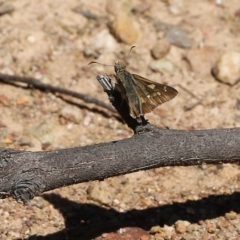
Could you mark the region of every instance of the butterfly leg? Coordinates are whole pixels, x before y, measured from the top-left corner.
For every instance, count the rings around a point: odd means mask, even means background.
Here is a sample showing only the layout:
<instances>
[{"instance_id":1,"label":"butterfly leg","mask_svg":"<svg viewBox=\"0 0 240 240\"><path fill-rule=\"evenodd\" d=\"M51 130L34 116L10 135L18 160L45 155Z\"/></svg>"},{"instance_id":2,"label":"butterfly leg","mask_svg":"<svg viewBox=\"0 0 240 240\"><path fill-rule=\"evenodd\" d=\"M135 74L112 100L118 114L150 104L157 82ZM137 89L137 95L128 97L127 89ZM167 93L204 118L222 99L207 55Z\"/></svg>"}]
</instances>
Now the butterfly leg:
<instances>
[{"instance_id":1,"label":"butterfly leg","mask_svg":"<svg viewBox=\"0 0 240 240\"><path fill-rule=\"evenodd\" d=\"M138 123L138 124L135 128L134 132L138 134L148 131L152 131L151 127L151 123L150 125L147 119L145 119L144 115L139 115L136 119Z\"/></svg>"}]
</instances>

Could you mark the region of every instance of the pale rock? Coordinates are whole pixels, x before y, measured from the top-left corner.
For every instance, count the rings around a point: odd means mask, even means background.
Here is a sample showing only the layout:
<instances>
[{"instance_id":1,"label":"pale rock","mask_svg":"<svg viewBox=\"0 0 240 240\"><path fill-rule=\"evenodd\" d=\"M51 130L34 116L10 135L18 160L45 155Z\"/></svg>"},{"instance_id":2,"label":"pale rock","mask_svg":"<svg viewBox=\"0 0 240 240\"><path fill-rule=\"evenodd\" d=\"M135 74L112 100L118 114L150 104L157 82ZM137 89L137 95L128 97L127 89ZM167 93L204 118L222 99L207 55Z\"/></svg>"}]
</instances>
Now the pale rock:
<instances>
[{"instance_id":1,"label":"pale rock","mask_svg":"<svg viewBox=\"0 0 240 240\"><path fill-rule=\"evenodd\" d=\"M167 40L163 38L164 39L160 39L153 47L151 51L152 56L156 59L160 59L167 55L170 49L171 45Z\"/></svg>"},{"instance_id":2,"label":"pale rock","mask_svg":"<svg viewBox=\"0 0 240 240\"><path fill-rule=\"evenodd\" d=\"M67 106L63 108L60 113L60 116L74 123L79 124L82 120L83 118L81 110L79 108L72 106Z\"/></svg>"},{"instance_id":3,"label":"pale rock","mask_svg":"<svg viewBox=\"0 0 240 240\"><path fill-rule=\"evenodd\" d=\"M233 211L231 211L225 214L225 218L228 220L235 220L237 217L237 213Z\"/></svg>"},{"instance_id":4,"label":"pale rock","mask_svg":"<svg viewBox=\"0 0 240 240\"><path fill-rule=\"evenodd\" d=\"M14 74L13 70L7 67L6 67L2 69L1 69L0 73L2 74L13 75L14 75Z\"/></svg>"},{"instance_id":5,"label":"pale rock","mask_svg":"<svg viewBox=\"0 0 240 240\"><path fill-rule=\"evenodd\" d=\"M128 5L128 3L123 3L121 7L119 9L113 22L111 26L111 29L117 39L120 41L130 45L136 42L138 38L139 33L135 22L134 21L132 17L130 9Z\"/></svg>"},{"instance_id":6,"label":"pale rock","mask_svg":"<svg viewBox=\"0 0 240 240\"><path fill-rule=\"evenodd\" d=\"M152 234L160 233L164 231L167 231L165 230L161 227L157 225L158 226L153 226L150 230L149 232Z\"/></svg>"},{"instance_id":7,"label":"pale rock","mask_svg":"<svg viewBox=\"0 0 240 240\"><path fill-rule=\"evenodd\" d=\"M98 33L95 37L93 41L93 45L95 49L103 49L107 52L112 52L116 49L116 45L117 45L116 41L109 32L109 30L108 29L104 29Z\"/></svg>"},{"instance_id":8,"label":"pale rock","mask_svg":"<svg viewBox=\"0 0 240 240\"><path fill-rule=\"evenodd\" d=\"M159 240L170 239L171 234L172 233L163 228L159 226L154 226L150 229L149 233L152 235L154 235L154 239Z\"/></svg>"},{"instance_id":9,"label":"pale rock","mask_svg":"<svg viewBox=\"0 0 240 240\"><path fill-rule=\"evenodd\" d=\"M22 135L18 141L18 144L21 146L32 146L33 145L31 140L30 136L24 135Z\"/></svg>"},{"instance_id":10,"label":"pale rock","mask_svg":"<svg viewBox=\"0 0 240 240\"><path fill-rule=\"evenodd\" d=\"M174 228L173 226L164 225L163 227L166 231L171 232L173 232Z\"/></svg>"},{"instance_id":11,"label":"pale rock","mask_svg":"<svg viewBox=\"0 0 240 240\"><path fill-rule=\"evenodd\" d=\"M165 34L165 38L172 44L181 48L191 48L193 41L189 38L187 34L184 30L177 26L173 26L167 30Z\"/></svg>"},{"instance_id":12,"label":"pale rock","mask_svg":"<svg viewBox=\"0 0 240 240\"><path fill-rule=\"evenodd\" d=\"M73 124L71 123L69 124L68 124L66 128L69 130L72 130L73 128Z\"/></svg>"},{"instance_id":13,"label":"pale rock","mask_svg":"<svg viewBox=\"0 0 240 240\"><path fill-rule=\"evenodd\" d=\"M12 13L15 9L12 5L9 4L4 2L5 1L1 1L0 8L0 16L5 15L3 14L8 14Z\"/></svg>"},{"instance_id":14,"label":"pale rock","mask_svg":"<svg viewBox=\"0 0 240 240\"><path fill-rule=\"evenodd\" d=\"M240 52L229 52L231 53L226 53L222 55L216 63L215 67L213 69L213 73L216 78L220 81L228 84L233 85L238 81L240 80Z\"/></svg>"},{"instance_id":15,"label":"pale rock","mask_svg":"<svg viewBox=\"0 0 240 240\"><path fill-rule=\"evenodd\" d=\"M31 43L35 43L36 41L36 40L35 36L31 35L27 37L28 42Z\"/></svg>"},{"instance_id":16,"label":"pale rock","mask_svg":"<svg viewBox=\"0 0 240 240\"><path fill-rule=\"evenodd\" d=\"M104 51L104 53L113 52L114 52L117 47L117 43L113 36L110 34L108 29L104 29L98 33L91 41L90 44L85 47L84 46L83 52L86 57L91 57L98 58L100 54Z\"/></svg>"},{"instance_id":17,"label":"pale rock","mask_svg":"<svg viewBox=\"0 0 240 240\"><path fill-rule=\"evenodd\" d=\"M187 226L191 225L190 224L190 223L186 221L182 221L180 220L175 223L175 228L177 233L185 233L187 229Z\"/></svg>"},{"instance_id":18,"label":"pale rock","mask_svg":"<svg viewBox=\"0 0 240 240\"><path fill-rule=\"evenodd\" d=\"M159 72L163 72L163 71L168 73L172 73L175 69L175 66L172 62L168 60L162 59L163 60L158 60L154 61L150 64L150 68L152 71Z\"/></svg>"}]
</instances>

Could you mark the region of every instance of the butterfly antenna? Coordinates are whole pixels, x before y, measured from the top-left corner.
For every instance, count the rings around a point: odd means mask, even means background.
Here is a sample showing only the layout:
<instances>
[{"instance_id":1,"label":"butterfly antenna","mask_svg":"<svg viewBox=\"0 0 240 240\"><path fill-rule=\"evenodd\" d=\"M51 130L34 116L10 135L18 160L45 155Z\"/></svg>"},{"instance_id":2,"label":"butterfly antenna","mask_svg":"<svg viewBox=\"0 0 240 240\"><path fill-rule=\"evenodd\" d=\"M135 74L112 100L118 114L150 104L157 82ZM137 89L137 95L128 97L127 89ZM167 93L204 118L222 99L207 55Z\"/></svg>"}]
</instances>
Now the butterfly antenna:
<instances>
[{"instance_id":1,"label":"butterfly antenna","mask_svg":"<svg viewBox=\"0 0 240 240\"><path fill-rule=\"evenodd\" d=\"M136 46L132 46L129 51L124 61L126 63L129 56L133 48L137 47Z\"/></svg>"},{"instance_id":2,"label":"butterfly antenna","mask_svg":"<svg viewBox=\"0 0 240 240\"><path fill-rule=\"evenodd\" d=\"M105 66L109 66L114 67L112 65L104 64L94 61L91 62L87 64L89 65L92 64L99 64Z\"/></svg>"}]
</instances>

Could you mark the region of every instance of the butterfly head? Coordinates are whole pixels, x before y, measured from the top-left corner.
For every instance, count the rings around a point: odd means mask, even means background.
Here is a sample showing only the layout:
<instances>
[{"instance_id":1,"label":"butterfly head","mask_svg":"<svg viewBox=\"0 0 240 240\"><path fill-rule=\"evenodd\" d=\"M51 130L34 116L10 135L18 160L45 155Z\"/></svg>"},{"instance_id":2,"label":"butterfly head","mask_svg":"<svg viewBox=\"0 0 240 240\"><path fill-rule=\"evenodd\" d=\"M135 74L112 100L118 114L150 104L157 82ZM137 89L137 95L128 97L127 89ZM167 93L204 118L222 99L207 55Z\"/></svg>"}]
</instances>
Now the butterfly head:
<instances>
[{"instance_id":1,"label":"butterfly head","mask_svg":"<svg viewBox=\"0 0 240 240\"><path fill-rule=\"evenodd\" d=\"M125 64L124 64L120 62L116 62L114 65L114 69L116 73L118 73L126 69L126 68Z\"/></svg>"}]
</instances>

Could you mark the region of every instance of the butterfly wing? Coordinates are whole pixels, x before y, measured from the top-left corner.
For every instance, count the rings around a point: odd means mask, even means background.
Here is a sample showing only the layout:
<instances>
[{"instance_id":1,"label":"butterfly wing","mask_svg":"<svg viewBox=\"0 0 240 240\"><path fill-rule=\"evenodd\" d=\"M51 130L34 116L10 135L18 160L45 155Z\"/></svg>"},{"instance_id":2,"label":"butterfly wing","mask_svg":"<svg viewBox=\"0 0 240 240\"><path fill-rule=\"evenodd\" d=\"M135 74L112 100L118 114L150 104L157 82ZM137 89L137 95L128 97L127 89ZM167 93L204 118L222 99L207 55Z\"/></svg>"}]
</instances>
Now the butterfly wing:
<instances>
[{"instance_id":1,"label":"butterfly wing","mask_svg":"<svg viewBox=\"0 0 240 240\"><path fill-rule=\"evenodd\" d=\"M178 94L177 90L169 86L158 83L155 82L147 79L135 74L132 74L132 75L134 79L134 83L136 88L136 92L140 93L139 94L139 99L141 103L142 114L144 114L150 112L159 105L172 99Z\"/></svg>"},{"instance_id":2,"label":"butterfly wing","mask_svg":"<svg viewBox=\"0 0 240 240\"><path fill-rule=\"evenodd\" d=\"M118 89L120 92L123 99L126 100L127 103L129 108L129 114L134 118L138 117L138 116L143 114L141 108L141 104L139 96L136 89L133 76L128 72L126 71L121 71L115 76L117 83Z\"/></svg>"}]
</instances>

